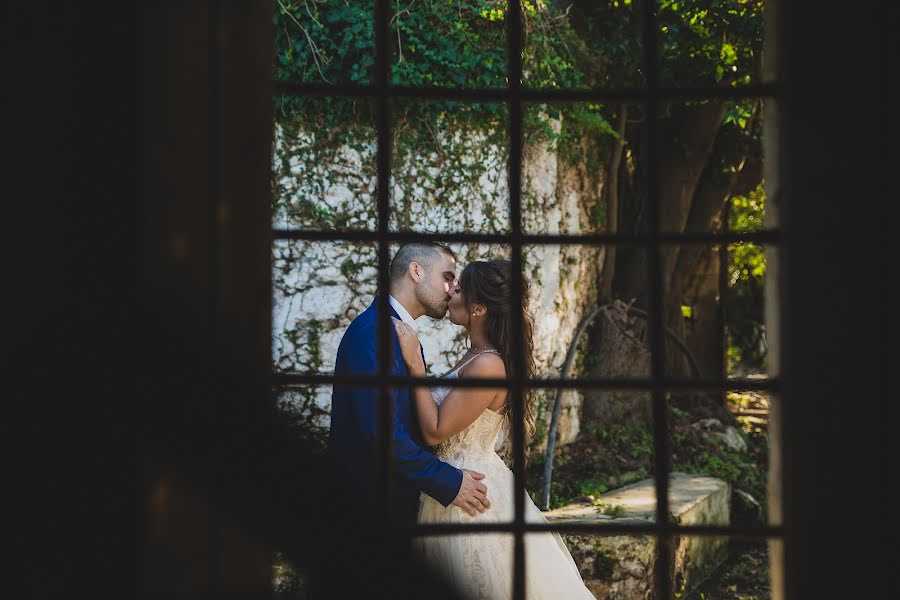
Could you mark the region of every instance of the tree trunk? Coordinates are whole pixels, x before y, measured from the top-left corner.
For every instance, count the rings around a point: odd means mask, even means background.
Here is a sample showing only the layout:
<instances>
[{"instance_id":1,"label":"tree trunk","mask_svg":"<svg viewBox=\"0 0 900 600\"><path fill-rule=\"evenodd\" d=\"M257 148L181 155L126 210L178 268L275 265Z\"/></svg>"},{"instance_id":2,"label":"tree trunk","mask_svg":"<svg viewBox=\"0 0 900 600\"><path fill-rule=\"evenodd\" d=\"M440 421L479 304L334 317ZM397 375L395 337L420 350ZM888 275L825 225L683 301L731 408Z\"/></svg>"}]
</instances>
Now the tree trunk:
<instances>
[{"instance_id":1,"label":"tree trunk","mask_svg":"<svg viewBox=\"0 0 900 600\"><path fill-rule=\"evenodd\" d=\"M628 108L626 104L620 104L618 110L617 132L618 136L613 153L610 160L608 171L608 223L607 232L612 233L618 233L619 185L619 176L625 140L625 129L627 121ZM601 304L610 302L612 298L612 283L615 275L616 245L610 245L606 250L602 271L599 298Z\"/></svg>"},{"instance_id":2,"label":"tree trunk","mask_svg":"<svg viewBox=\"0 0 900 600\"><path fill-rule=\"evenodd\" d=\"M677 122L659 127L663 136L661 140L660 164L658 169L660 198L659 203L660 228L666 232L683 232L692 209L696 190L712 154L725 112L723 101L710 101L703 104L683 108ZM663 290L669 290L680 247L670 246L663 249L661 258L662 262Z\"/></svg>"},{"instance_id":3,"label":"tree trunk","mask_svg":"<svg viewBox=\"0 0 900 600\"><path fill-rule=\"evenodd\" d=\"M693 243L682 248L672 277L672 287L669 292L672 299L680 298L679 302L691 308L689 326L685 328L685 341L697 359L702 377L717 378L724 372L722 349L724 332L718 320L717 313L725 291L719 289L720 247ZM731 176L724 178L713 175L705 176L698 189L687 226L688 231L712 231L720 229L722 210L730 196L746 194L760 183L762 161L757 158L740 158Z\"/></svg>"},{"instance_id":4,"label":"tree trunk","mask_svg":"<svg viewBox=\"0 0 900 600\"><path fill-rule=\"evenodd\" d=\"M732 193L744 194L760 182L762 161L730 131L721 128L725 107L720 100L691 106L675 105L670 109L671 117L660 120L660 165L658 169L660 197L660 225L663 232L712 231L718 227L723 206ZM722 335L718 312L721 296L719 286L719 250L704 244L665 245L661 248L663 308L664 325L684 341L697 359L701 377L717 377L723 372ZM625 155L617 209L618 223L634 223L634 232L647 231L643 165L642 128L642 124L626 130L633 156ZM635 299L638 307L648 307L647 251L641 248L621 247L616 254L612 296L628 301ZM690 364L685 355L666 335L665 339L666 373L674 377L691 376ZM688 329L682 305L692 307ZM728 163L723 158L730 155L735 156Z\"/></svg>"},{"instance_id":5,"label":"tree trunk","mask_svg":"<svg viewBox=\"0 0 900 600\"><path fill-rule=\"evenodd\" d=\"M701 378L717 378L723 373L722 338L723 333L719 317L720 299L719 285L720 269L720 246L704 246L696 258L694 269L689 281L685 284L683 303L691 308L691 315L686 320L686 333L685 342L698 362Z\"/></svg>"},{"instance_id":6,"label":"tree trunk","mask_svg":"<svg viewBox=\"0 0 900 600\"><path fill-rule=\"evenodd\" d=\"M691 206L694 191L708 159L708 150L700 152L693 149L698 145L711 146L716 137L722 113L721 103L708 103L691 107L675 107L670 118L660 119L661 165L657 172L659 177L661 226L663 231L682 231ZM632 224L631 231L635 233L648 232L646 209L645 168L643 158L645 154L643 133L645 125L641 123L631 128L629 139L632 153L626 160L627 176L621 187L624 193L619 197L619 222ZM634 300L637 306L645 309L649 307L648 288L648 250L643 247L622 246L617 252L613 295L627 302ZM679 248L675 246L665 246L660 249L663 266L663 324L668 325L680 338L684 338L683 318L681 314L680 288L673 294L669 288L672 266L676 261ZM670 363L674 360L674 366L666 366L669 374L687 374L688 364L680 350L673 346L665 351Z\"/></svg>"}]
</instances>

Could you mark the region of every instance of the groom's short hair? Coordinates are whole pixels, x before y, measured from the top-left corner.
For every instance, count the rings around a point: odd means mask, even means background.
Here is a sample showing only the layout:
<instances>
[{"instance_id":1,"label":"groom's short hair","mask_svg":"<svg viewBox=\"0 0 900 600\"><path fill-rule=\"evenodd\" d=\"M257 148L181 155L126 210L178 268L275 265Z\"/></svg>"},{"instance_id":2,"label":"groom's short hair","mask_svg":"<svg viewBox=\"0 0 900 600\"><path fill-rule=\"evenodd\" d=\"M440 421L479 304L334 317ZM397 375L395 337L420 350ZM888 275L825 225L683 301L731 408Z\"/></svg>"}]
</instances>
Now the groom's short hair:
<instances>
[{"instance_id":1,"label":"groom's short hair","mask_svg":"<svg viewBox=\"0 0 900 600\"><path fill-rule=\"evenodd\" d=\"M454 252L448 247L438 243L430 242L413 242L402 245L393 258L390 267L390 279L391 283L400 281L407 272L411 263L416 262L423 266L426 270L430 270L436 260L440 258L441 253L446 254L456 260Z\"/></svg>"}]
</instances>

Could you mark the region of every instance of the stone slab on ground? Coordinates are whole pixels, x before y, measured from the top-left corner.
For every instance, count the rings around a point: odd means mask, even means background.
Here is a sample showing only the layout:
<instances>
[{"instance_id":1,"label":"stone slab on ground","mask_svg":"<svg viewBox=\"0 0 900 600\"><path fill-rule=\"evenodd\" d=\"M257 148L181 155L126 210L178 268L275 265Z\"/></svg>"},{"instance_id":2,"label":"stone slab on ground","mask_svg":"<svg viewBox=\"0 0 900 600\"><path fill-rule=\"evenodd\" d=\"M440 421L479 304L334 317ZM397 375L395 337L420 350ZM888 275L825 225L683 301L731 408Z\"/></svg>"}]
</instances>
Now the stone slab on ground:
<instances>
[{"instance_id":1,"label":"stone slab on ground","mask_svg":"<svg viewBox=\"0 0 900 600\"><path fill-rule=\"evenodd\" d=\"M655 549L655 537L648 535L620 536L594 536L565 534L564 538L589 588L599 600L645 600L653 597L653 568ZM576 503L543 513L551 523L584 523L647 524L655 521L656 500L655 481L651 477L611 491L598 498L599 506L589 502ZM675 522L684 525L728 525L730 521L730 487L727 482L716 478L673 472L670 478L670 510ZM670 566L676 592L691 590L725 559L728 539L680 536L674 540L673 562ZM605 507L616 507L614 517L600 512Z\"/></svg>"}]
</instances>

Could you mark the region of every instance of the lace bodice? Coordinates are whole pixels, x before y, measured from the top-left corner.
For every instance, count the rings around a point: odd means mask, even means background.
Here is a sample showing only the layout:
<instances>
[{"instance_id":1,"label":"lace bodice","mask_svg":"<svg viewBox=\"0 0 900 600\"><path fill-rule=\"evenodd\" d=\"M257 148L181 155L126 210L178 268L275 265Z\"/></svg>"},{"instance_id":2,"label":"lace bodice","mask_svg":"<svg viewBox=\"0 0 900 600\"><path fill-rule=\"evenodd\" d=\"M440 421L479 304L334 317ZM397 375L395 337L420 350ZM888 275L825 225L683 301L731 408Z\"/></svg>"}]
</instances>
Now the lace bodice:
<instances>
[{"instance_id":1,"label":"lace bodice","mask_svg":"<svg viewBox=\"0 0 900 600\"><path fill-rule=\"evenodd\" d=\"M438 446L435 453L437 457L446 462L455 466L467 455L471 458L478 454L494 453L500 448L509 430L507 416L487 408L473 423ZM453 386L441 386L431 388L432 398L439 406L452 390ZM476 357L473 357L441 377L449 379L458 378L460 370L471 362Z\"/></svg>"}]
</instances>

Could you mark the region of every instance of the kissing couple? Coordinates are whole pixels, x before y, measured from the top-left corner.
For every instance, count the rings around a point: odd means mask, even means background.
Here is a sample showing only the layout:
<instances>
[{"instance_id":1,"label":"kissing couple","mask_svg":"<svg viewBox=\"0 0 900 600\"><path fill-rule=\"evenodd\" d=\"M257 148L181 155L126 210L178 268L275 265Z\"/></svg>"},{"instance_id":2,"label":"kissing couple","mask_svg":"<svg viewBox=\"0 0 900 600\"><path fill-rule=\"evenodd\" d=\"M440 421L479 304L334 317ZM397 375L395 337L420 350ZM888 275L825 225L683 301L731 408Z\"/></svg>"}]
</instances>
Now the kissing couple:
<instances>
[{"instance_id":1,"label":"kissing couple","mask_svg":"<svg viewBox=\"0 0 900 600\"><path fill-rule=\"evenodd\" d=\"M514 519L514 476L497 452L509 430L510 408L506 388L448 387L391 387L393 407L391 458L396 485L393 491L393 517L399 525L453 523L512 523ZM475 261L466 266L457 279L457 260L451 249L437 243L410 243L401 247L391 261L389 299L393 327L391 374L401 376L426 377L427 369L418 336L416 318L448 319L466 331L470 346L443 379L504 379L510 376L511 357L519 351L526 379L534 375L532 320L525 310L530 284L521 274L513 273L508 260ZM416 537L412 549L468 597L493 600L512 598L514 537L509 533L489 532ZM378 417L379 393L376 388L334 384L328 449L333 468L368 490L374 490L378 463ZM526 593L528 600L593 599L559 533L526 533ZM352 321L341 339L335 363L335 375L378 374L377 332L379 303L377 299ZM522 348L513 347L512 311L523 310ZM547 523L545 518L526 493L526 523ZM526 396L525 427L529 436L534 433L534 418ZM522 299L513 299L511 293L513 276L521 277Z\"/></svg>"}]
</instances>

